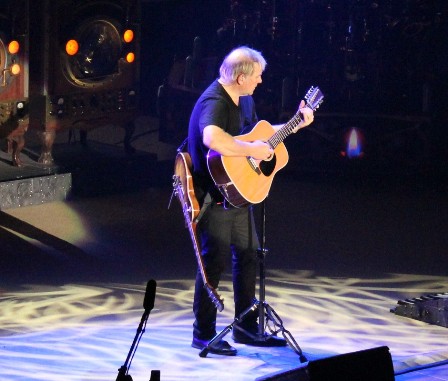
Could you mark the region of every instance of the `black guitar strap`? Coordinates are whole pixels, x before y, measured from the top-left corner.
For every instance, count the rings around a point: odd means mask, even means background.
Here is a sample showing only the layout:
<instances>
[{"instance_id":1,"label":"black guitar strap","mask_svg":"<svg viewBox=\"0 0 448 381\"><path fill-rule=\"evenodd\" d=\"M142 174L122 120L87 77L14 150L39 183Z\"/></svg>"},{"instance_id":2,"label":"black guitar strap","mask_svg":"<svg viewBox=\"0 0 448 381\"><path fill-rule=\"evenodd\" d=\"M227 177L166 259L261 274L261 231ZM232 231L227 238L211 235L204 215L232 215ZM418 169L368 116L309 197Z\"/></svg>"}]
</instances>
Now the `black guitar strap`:
<instances>
[{"instance_id":1,"label":"black guitar strap","mask_svg":"<svg viewBox=\"0 0 448 381\"><path fill-rule=\"evenodd\" d=\"M210 195L211 194L207 192L206 196L205 196L203 204L195 220L196 223L198 223L200 219L201 219L205 212L211 204L212 202L212 200Z\"/></svg>"},{"instance_id":2,"label":"black guitar strap","mask_svg":"<svg viewBox=\"0 0 448 381\"><path fill-rule=\"evenodd\" d=\"M186 151L185 149L187 146L188 141L188 137L187 136L178 148L177 147L177 152L182 152Z\"/></svg>"}]
</instances>

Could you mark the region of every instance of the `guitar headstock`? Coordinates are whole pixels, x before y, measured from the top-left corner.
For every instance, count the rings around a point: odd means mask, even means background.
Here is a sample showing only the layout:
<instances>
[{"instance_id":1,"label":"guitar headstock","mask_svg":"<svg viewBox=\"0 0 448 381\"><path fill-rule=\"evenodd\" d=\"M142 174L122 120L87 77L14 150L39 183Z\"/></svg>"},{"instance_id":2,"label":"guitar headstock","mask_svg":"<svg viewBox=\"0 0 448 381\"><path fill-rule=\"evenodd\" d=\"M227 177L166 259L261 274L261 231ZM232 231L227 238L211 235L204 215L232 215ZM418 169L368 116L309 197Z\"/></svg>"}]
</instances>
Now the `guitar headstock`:
<instances>
[{"instance_id":1,"label":"guitar headstock","mask_svg":"<svg viewBox=\"0 0 448 381\"><path fill-rule=\"evenodd\" d=\"M323 101L324 95L319 88L320 87L316 87L312 86L308 91L305 97L307 107L311 108L314 111L318 108Z\"/></svg>"},{"instance_id":2,"label":"guitar headstock","mask_svg":"<svg viewBox=\"0 0 448 381\"><path fill-rule=\"evenodd\" d=\"M210 286L210 284L206 283L204 286L207 292L209 297L219 312L221 312L224 308L224 301L213 287Z\"/></svg>"}]
</instances>

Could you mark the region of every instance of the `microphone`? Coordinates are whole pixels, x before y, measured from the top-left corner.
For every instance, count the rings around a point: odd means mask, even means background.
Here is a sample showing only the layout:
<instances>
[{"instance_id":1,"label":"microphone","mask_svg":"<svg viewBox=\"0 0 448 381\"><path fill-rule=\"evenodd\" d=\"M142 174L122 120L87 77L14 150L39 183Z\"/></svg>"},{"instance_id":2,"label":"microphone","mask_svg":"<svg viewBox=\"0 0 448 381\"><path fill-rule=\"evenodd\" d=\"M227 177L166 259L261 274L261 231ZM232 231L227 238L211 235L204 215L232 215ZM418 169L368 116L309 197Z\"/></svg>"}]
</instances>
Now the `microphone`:
<instances>
[{"instance_id":1,"label":"microphone","mask_svg":"<svg viewBox=\"0 0 448 381\"><path fill-rule=\"evenodd\" d=\"M154 307L155 296L156 290L156 281L152 279L147 282L147 284L143 305L146 314L149 314Z\"/></svg>"}]
</instances>

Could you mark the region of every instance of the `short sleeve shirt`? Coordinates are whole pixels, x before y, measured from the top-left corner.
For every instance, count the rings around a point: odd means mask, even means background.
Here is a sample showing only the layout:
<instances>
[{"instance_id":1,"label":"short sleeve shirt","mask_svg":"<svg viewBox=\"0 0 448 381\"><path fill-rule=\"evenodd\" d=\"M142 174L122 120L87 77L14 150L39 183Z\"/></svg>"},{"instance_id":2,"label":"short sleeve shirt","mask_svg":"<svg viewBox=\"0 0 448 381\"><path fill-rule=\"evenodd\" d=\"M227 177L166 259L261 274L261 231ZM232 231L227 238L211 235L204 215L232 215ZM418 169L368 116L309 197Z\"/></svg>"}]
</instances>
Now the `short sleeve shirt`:
<instances>
[{"instance_id":1,"label":"short sleeve shirt","mask_svg":"<svg viewBox=\"0 0 448 381\"><path fill-rule=\"evenodd\" d=\"M197 101L193 109L190 119L188 137L188 150L191 156L193 164L193 180L197 199L201 202L207 192L209 192L214 200L219 202L223 199L219 192L215 187L207 166L206 157L208 149L203 143L203 132L205 127L211 125L215 125L221 128L232 136L236 136L250 131L257 121L257 117L254 102L252 96L244 96L240 98L238 107L233 101L218 80L215 80L202 94Z\"/></svg>"}]
</instances>

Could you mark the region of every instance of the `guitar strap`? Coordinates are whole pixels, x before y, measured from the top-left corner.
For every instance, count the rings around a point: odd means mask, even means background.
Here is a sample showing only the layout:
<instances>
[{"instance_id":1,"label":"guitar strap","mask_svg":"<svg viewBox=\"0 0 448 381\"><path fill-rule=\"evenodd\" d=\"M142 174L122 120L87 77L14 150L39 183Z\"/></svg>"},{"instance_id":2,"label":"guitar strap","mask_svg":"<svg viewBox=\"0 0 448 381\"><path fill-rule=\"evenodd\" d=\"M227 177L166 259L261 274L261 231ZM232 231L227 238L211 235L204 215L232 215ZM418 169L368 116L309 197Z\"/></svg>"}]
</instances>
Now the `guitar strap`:
<instances>
[{"instance_id":1,"label":"guitar strap","mask_svg":"<svg viewBox=\"0 0 448 381\"><path fill-rule=\"evenodd\" d=\"M200 219L201 219L205 212L211 204L212 202L212 200L209 192L207 192L206 196L205 196L203 204L195 220L196 223L199 223Z\"/></svg>"},{"instance_id":2,"label":"guitar strap","mask_svg":"<svg viewBox=\"0 0 448 381\"><path fill-rule=\"evenodd\" d=\"M177 147L177 152L183 152L187 145L188 141L188 137L186 137L178 148Z\"/></svg>"}]
</instances>

